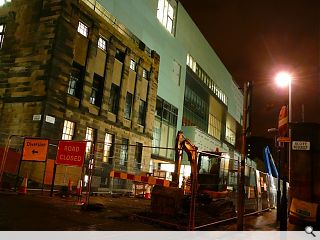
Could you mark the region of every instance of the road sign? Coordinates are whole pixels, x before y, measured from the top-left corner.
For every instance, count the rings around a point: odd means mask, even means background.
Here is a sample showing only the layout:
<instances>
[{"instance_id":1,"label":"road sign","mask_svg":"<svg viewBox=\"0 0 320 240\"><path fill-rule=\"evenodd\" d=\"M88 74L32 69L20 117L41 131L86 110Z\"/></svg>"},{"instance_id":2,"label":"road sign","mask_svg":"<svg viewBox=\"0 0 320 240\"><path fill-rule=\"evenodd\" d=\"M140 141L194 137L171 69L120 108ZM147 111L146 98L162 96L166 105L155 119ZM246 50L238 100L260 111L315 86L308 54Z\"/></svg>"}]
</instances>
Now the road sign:
<instances>
[{"instance_id":1,"label":"road sign","mask_svg":"<svg viewBox=\"0 0 320 240\"><path fill-rule=\"evenodd\" d=\"M45 139L25 138L24 141L23 149L22 160L27 161L46 161L47 154L48 150L48 141L49 140Z\"/></svg>"},{"instance_id":2,"label":"road sign","mask_svg":"<svg viewBox=\"0 0 320 240\"><path fill-rule=\"evenodd\" d=\"M58 150L56 158L56 164L61 164L66 165L77 166L82 167L82 166L84 162L84 156L86 148L86 142L80 141L71 141L63 140L59 142Z\"/></svg>"},{"instance_id":3,"label":"road sign","mask_svg":"<svg viewBox=\"0 0 320 240\"><path fill-rule=\"evenodd\" d=\"M279 115L278 126L278 131L280 136L283 136L287 135L288 131L288 114L287 107L285 106L283 106L280 111Z\"/></svg>"},{"instance_id":4,"label":"road sign","mask_svg":"<svg viewBox=\"0 0 320 240\"><path fill-rule=\"evenodd\" d=\"M292 150L310 150L310 142L308 141L292 141Z\"/></svg>"},{"instance_id":5,"label":"road sign","mask_svg":"<svg viewBox=\"0 0 320 240\"><path fill-rule=\"evenodd\" d=\"M289 142L292 140L288 137L278 137L277 140L279 142Z\"/></svg>"}]
</instances>

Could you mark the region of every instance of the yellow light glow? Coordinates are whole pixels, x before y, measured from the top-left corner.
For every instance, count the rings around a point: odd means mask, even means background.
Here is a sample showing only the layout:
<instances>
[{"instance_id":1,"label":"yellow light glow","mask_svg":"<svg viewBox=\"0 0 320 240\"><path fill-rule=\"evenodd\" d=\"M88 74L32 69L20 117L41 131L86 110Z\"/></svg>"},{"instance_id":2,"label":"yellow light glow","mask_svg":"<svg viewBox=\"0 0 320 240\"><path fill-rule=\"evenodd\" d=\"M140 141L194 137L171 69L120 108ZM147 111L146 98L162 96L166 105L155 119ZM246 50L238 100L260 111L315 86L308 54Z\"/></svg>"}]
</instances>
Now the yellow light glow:
<instances>
[{"instance_id":1,"label":"yellow light glow","mask_svg":"<svg viewBox=\"0 0 320 240\"><path fill-rule=\"evenodd\" d=\"M286 87L287 86L291 83L292 79L291 75L287 72L280 72L276 75L275 80L278 86L282 87Z\"/></svg>"}]
</instances>

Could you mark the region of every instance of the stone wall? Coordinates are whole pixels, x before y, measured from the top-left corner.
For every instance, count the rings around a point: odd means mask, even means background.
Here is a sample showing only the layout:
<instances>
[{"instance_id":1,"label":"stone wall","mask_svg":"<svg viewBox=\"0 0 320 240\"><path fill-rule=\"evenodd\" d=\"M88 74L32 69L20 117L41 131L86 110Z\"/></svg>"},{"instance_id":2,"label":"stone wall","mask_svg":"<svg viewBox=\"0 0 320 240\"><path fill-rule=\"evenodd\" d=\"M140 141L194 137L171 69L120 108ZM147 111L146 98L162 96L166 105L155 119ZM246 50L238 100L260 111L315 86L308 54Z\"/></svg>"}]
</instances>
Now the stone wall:
<instances>
[{"instance_id":1,"label":"stone wall","mask_svg":"<svg viewBox=\"0 0 320 240\"><path fill-rule=\"evenodd\" d=\"M0 50L0 119L1 131L11 134L42 137L52 139L61 139L64 120L68 120L76 123L76 128L74 140L84 140L87 126L97 130L97 139L96 149L101 150L97 155L97 166L101 160L105 132L115 135L115 143L120 145L122 138L129 139L129 144L135 145L137 141L145 146L151 146L153 125L157 92L160 57L155 51L149 53L144 50L143 46L117 30L96 12L81 1L71 0L31 0L27 1L14 1L6 7L6 11L0 11L0 21L6 25L5 36L3 46ZM117 114L113 114L108 111L109 100L115 60L116 49L122 50L125 54L121 75L119 110ZM130 59L135 59L137 64L135 79L136 83L134 90L132 116L129 120L124 118L124 109L125 99L130 77ZM80 99L67 93L71 71L75 62L83 67L83 90ZM140 95L142 91L143 69L149 70L149 77L146 101L147 105L146 120L144 125L138 124L138 120ZM101 106L92 105L89 101L93 83L93 76L98 73L104 80L102 101ZM143 148L142 171L147 171L151 157L151 148ZM89 34L86 38L77 32L79 20L89 26ZM105 52L98 48L97 43L100 35L107 40L107 48ZM134 161L135 148L131 147L129 151L129 161ZM115 159L119 158L119 146L115 147ZM35 113L42 116L40 121L33 120ZM47 115L54 118L54 122L45 121ZM134 170L127 168L129 172Z\"/></svg>"}]
</instances>

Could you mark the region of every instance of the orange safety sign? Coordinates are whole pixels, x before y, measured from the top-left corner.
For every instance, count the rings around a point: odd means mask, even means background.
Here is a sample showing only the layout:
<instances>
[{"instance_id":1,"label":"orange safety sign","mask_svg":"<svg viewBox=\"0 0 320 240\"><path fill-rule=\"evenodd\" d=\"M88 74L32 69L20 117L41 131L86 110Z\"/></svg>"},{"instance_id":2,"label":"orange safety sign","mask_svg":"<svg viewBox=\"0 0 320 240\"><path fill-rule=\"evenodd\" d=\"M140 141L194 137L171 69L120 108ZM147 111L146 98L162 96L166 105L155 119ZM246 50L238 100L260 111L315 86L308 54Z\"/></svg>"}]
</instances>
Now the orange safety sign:
<instances>
[{"instance_id":1,"label":"orange safety sign","mask_svg":"<svg viewBox=\"0 0 320 240\"><path fill-rule=\"evenodd\" d=\"M48 141L49 140L45 139L25 138L24 141L22 156L22 160L27 161L46 161L48 149Z\"/></svg>"}]
</instances>

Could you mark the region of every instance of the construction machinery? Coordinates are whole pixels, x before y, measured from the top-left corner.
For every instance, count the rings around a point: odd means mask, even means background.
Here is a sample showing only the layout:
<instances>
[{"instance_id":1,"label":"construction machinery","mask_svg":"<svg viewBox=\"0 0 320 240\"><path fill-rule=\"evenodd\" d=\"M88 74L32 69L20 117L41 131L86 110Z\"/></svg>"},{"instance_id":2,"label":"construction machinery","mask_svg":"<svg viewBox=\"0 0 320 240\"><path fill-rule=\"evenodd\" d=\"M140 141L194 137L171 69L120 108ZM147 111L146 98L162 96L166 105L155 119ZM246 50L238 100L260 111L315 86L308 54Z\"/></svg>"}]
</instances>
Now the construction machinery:
<instances>
[{"instance_id":1,"label":"construction machinery","mask_svg":"<svg viewBox=\"0 0 320 240\"><path fill-rule=\"evenodd\" d=\"M183 215L189 215L189 226L191 230L194 227L196 215L200 217L205 213L208 217L220 215L221 211L225 213L230 217L235 216L235 209L232 201L228 199L228 194L226 182L227 176L222 176L224 172L221 166L222 159L221 152L211 152L207 151L198 153L197 147L190 142L190 140L185 138L182 131L179 131L177 135L175 148L176 152L175 165L175 170L172 176L172 183L170 187L154 186L151 196L151 210L153 214L160 215L165 215L173 217ZM179 187L179 176L183 152L186 151L191 168L191 174L190 178L186 180L182 187Z\"/></svg>"}]
</instances>

